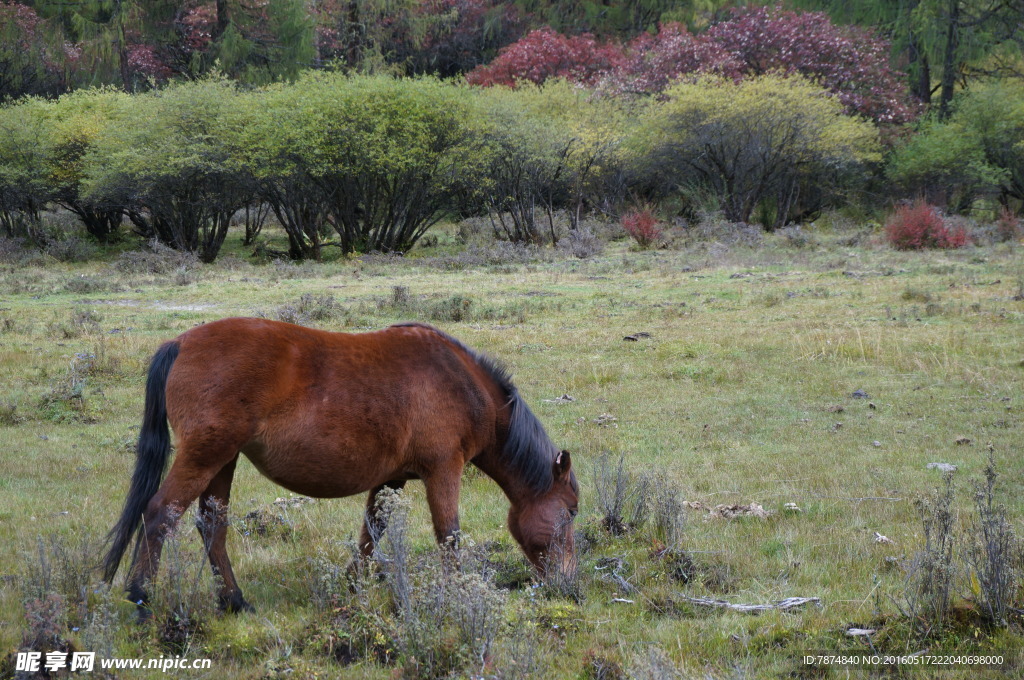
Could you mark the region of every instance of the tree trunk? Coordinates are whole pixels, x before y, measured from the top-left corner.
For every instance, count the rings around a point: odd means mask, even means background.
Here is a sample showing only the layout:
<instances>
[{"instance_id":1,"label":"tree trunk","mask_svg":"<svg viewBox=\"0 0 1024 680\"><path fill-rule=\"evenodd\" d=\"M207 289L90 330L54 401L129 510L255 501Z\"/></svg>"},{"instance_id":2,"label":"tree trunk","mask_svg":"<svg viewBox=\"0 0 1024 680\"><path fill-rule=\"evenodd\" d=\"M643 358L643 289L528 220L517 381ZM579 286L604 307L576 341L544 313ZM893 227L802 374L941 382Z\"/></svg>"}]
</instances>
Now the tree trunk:
<instances>
[{"instance_id":1,"label":"tree trunk","mask_svg":"<svg viewBox=\"0 0 1024 680\"><path fill-rule=\"evenodd\" d=\"M231 22L228 4L228 0L216 0L216 9L217 19L211 37L211 42L217 42L227 29Z\"/></svg>"},{"instance_id":2,"label":"tree trunk","mask_svg":"<svg viewBox=\"0 0 1024 680\"><path fill-rule=\"evenodd\" d=\"M960 0L949 0L948 21L940 97L939 117L943 120L948 119L950 112L950 106L953 98L956 79L957 54L959 50L960 34L960 9Z\"/></svg>"}]
</instances>

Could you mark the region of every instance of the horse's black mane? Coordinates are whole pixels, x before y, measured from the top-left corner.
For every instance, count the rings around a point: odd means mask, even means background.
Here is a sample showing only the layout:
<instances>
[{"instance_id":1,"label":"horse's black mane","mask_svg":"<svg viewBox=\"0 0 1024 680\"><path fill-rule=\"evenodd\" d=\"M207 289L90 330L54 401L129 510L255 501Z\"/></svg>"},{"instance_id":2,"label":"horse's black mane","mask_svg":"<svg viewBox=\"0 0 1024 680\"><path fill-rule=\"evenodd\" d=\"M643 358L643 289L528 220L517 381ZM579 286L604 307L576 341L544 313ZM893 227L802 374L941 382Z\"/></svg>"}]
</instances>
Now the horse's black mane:
<instances>
[{"instance_id":1,"label":"horse's black mane","mask_svg":"<svg viewBox=\"0 0 1024 680\"><path fill-rule=\"evenodd\" d=\"M495 381L506 395L511 412L507 437L503 449L503 457L512 469L519 473L528 486L537 493L543 493L550 489L553 482L553 465L558 449L551 441L539 419L535 416L512 382L510 371L503 363L496 359L469 347L459 340L430 325L414 322L397 323L392 327L417 327L426 329L434 332L466 353Z\"/></svg>"}]
</instances>

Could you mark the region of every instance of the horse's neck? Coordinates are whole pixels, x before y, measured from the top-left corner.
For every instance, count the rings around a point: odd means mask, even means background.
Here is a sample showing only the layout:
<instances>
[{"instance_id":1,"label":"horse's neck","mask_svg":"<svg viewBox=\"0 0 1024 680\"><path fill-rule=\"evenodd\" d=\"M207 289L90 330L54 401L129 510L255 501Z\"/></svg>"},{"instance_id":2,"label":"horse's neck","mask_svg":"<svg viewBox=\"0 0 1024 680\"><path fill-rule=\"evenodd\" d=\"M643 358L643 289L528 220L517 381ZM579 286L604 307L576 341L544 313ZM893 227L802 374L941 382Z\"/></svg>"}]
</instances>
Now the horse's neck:
<instances>
[{"instance_id":1,"label":"horse's neck","mask_svg":"<svg viewBox=\"0 0 1024 680\"><path fill-rule=\"evenodd\" d=\"M528 493L527 488L518 474L512 471L507 463L502 457L500 447L486 450L470 461L489 477L494 480L512 502L516 502Z\"/></svg>"}]
</instances>

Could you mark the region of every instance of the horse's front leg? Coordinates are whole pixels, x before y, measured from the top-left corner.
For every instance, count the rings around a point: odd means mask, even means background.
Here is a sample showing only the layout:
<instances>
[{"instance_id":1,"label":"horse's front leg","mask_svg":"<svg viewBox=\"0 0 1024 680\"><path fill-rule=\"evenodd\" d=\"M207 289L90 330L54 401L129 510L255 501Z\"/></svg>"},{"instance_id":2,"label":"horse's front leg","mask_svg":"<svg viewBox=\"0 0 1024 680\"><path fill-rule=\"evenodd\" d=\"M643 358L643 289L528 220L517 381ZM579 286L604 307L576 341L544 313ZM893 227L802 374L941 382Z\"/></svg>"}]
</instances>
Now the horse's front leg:
<instances>
[{"instance_id":1,"label":"horse's front leg","mask_svg":"<svg viewBox=\"0 0 1024 680\"><path fill-rule=\"evenodd\" d=\"M462 471L460 466L458 469L439 471L424 480L426 488L427 499L432 519L436 540L443 547L455 547L458 538L459 528L458 506Z\"/></svg>"}]
</instances>

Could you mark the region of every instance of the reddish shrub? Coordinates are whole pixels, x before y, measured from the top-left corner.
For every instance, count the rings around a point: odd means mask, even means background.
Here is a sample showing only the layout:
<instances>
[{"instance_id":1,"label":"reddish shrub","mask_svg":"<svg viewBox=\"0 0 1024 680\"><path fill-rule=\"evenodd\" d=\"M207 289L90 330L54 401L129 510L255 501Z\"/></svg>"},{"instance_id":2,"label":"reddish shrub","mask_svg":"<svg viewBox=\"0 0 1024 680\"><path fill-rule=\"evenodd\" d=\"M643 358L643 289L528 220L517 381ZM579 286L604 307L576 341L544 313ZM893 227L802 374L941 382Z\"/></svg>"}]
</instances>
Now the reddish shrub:
<instances>
[{"instance_id":1,"label":"reddish shrub","mask_svg":"<svg viewBox=\"0 0 1024 680\"><path fill-rule=\"evenodd\" d=\"M693 36L682 23L669 22L661 25L657 34L642 33L627 45L625 57L608 75L601 83L601 89L614 95L631 94L654 94L662 92L675 80L683 75L697 73L714 73L735 79L740 77L742 65L731 53L716 43L702 36Z\"/></svg>"},{"instance_id":2,"label":"reddish shrub","mask_svg":"<svg viewBox=\"0 0 1024 680\"><path fill-rule=\"evenodd\" d=\"M658 226L658 222L649 208L632 210L621 217L621 224L623 228L636 242L640 247L645 249L650 247L662 237L663 232Z\"/></svg>"},{"instance_id":3,"label":"reddish shrub","mask_svg":"<svg viewBox=\"0 0 1024 680\"><path fill-rule=\"evenodd\" d=\"M901 124L914 119L920 106L909 97L903 75L889 66L889 43L869 29L834 24L825 12L796 12L762 6L733 9L733 17L710 27L702 37L720 45L742 64L744 75L759 75L774 71L801 73L836 94L849 112L863 115L879 123Z\"/></svg>"},{"instance_id":4,"label":"reddish shrub","mask_svg":"<svg viewBox=\"0 0 1024 680\"><path fill-rule=\"evenodd\" d=\"M896 248L902 250L915 250L927 248L954 249L965 246L968 242L968 236L963 227L950 228L937 208L928 204L922 200L918 200L912 205L900 205L889 219L886 226L888 240Z\"/></svg>"},{"instance_id":5,"label":"reddish shrub","mask_svg":"<svg viewBox=\"0 0 1024 680\"><path fill-rule=\"evenodd\" d=\"M465 77L470 84L482 86L502 85L514 87L518 81L526 80L539 84L550 78L565 78L573 82L589 86L618 65L623 59L622 47L613 43L599 43L594 37L587 34L569 37L546 27L534 31L518 41L502 49L498 57L487 66L479 66Z\"/></svg>"}]
</instances>

